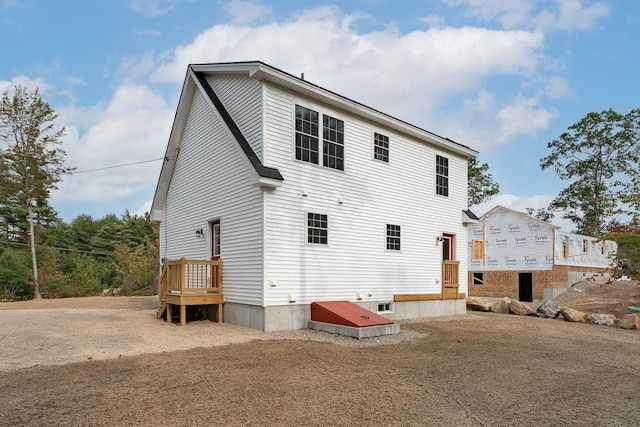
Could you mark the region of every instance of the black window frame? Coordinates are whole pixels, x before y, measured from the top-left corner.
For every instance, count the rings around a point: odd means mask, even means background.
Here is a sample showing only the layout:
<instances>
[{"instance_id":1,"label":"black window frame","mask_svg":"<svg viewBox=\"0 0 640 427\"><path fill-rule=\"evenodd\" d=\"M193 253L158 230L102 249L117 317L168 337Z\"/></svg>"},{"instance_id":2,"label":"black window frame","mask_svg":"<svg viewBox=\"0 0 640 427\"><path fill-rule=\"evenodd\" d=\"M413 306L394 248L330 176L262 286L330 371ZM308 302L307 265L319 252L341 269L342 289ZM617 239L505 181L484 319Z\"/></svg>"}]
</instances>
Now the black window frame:
<instances>
[{"instance_id":1,"label":"black window frame","mask_svg":"<svg viewBox=\"0 0 640 427\"><path fill-rule=\"evenodd\" d=\"M328 214L323 214L311 212L307 212L307 244L328 245Z\"/></svg>"},{"instance_id":2,"label":"black window frame","mask_svg":"<svg viewBox=\"0 0 640 427\"><path fill-rule=\"evenodd\" d=\"M386 249L390 251L401 251L401 226L393 224L386 224Z\"/></svg>"},{"instance_id":3,"label":"black window frame","mask_svg":"<svg viewBox=\"0 0 640 427\"><path fill-rule=\"evenodd\" d=\"M323 160L323 166L330 168L344 171L344 121L328 115L323 114L323 150L322 154Z\"/></svg>"},{"instance_id":4,"label":"black window frame","mask_svg":"<svg viewBox=\"0 0 640 427\"><path fill-rule=\"evenodd\" d=\"M447 157L436 155L436 194L441 196L448 197L449 195L449 160Z\"/></svg>"},{"instance_id":5,"label":"black window frame","mask_svg":"<svg viewBox=\"0 0 640 427\"><path fill-rule=\"evenodd\" d=\"M295 155L297 160L315 164L319 164L319 112L296 104L295 107Z\"/></svg>"},{"instance_id":6,"label":"black window frame","mask_svg":"<svg viewBox=\"0 0 640 427\"><path fill-rule=\"evenodd\" d=\"M374 132L374 159L382 162L389 163L389 137L378 132Z\"/></svg>"}]
</instances>

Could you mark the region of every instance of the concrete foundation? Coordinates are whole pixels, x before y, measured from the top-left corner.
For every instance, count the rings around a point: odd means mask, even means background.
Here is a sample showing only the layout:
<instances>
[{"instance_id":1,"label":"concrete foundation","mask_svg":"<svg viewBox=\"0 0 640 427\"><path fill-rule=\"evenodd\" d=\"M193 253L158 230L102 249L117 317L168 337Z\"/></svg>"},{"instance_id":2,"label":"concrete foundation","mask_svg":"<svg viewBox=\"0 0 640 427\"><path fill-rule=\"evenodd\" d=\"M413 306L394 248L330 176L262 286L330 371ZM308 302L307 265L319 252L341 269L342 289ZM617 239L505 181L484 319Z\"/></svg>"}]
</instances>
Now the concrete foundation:
<instances>
[{"instance_id":1,"label":"concrete foundation","mask_svg":"<svg viewBox=\"0 0 640 427\"><path fill-rule=\"evenodd\" d=\"M295 304L267 307L262 307L226 302L223 309L223 322L265 331L279 331L305 329L309 327L310 315L310 304ZM393 321L460 314L466 314L466 299L440 300L422 301L394 302L392 312L378 314ZM355 301L356 304L372 312L377 313L378 302L363 302Z\"/></svg>"},{"instance_id":2,"label":"concrete foundation","mask_svg":"<svg viewBox=\"0 0 640 427\"><path fill-rule=\"evenodd\" d=\"M375 337L387 335L394 335L400 332L400 324L381 325L364 327L352 327L327 323L313 321L309 321L308 324L309 329L317 330L335 334L347 336L359 339Z\"/></svg>"}]
</instances>

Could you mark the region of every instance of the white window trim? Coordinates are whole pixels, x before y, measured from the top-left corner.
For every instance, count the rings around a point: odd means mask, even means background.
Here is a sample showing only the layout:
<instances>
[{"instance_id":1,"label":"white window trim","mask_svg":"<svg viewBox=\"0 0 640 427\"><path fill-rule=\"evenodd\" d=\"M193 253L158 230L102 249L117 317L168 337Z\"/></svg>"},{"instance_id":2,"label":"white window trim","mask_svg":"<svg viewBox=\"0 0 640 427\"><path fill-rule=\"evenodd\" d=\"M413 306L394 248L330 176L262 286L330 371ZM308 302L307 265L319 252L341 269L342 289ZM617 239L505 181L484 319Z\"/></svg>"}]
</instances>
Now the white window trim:
<instances>
[{"instance_id":1,"label":"white window trim","mask_svg":"<svg viewBox=\"0 0 640 427\"><path fill-rule=\"evenodd\" d=\"M395 223L391 222L385 222L384 225L384 246L385 252L392 253L402 253L403 247L403 237L402 239L403 234L402 230L404 228L402 224ZM387 244L387 240L388 236L387 231L387 226L389 225L396 226L400 227L400 248L399 250L393 249L388 249Z\"/></svg>"},{"instance_id":2,"label":"white window trim","mask_svg":"<svg viewBox=\"0 0 640 427\"><path fill-rule=\"evenodd\" d=\"M389 165L391 161L391 157L390 153L391 149L391 137L387 134L373 129L371 136L372 145L371 158L373 160L380 163ZM388 161L381 160L376 158L376 142L375 135L378 134L387 137L388 141L387 155Z\"/></svg>"},{"instance_id":3,"label":"white window trim","mask_svg":"<svg viewBox=\"0 0 640 427\"><path fill-rule=\"evenodd\" d=\"M446 156L441 154L435 153L434 162L434 194L439 197L450 198L451 190L451 175L450 171L451 167L451 159ZM438 174L438 157L442 158L447 159L447 176L446 174L447 182L447 195L439 194L438 191L438 176L445 176Z\"/></svg>"},{"instance_id":4,"label":"white window trim","mask_svg":"<svg viewBox=\"0 0 640 427\"><path fill-rule=\"evenodd\" d=\"M327 213L320 212L317 210L313 211L308 209L304 214L304 239L305 245L312 247L330 247L330 230L331 226L330 215ZM309 229L308 222L308 214L313 214L326 215L327 219L327 243L310 243L308 240L308 233Z\"/></svg>"},{"instance_id":5,"label":"white window trim","mask_svg":"<svg viewBox=\"0 0 640 427\"><path fill-rule=\"evenodd\" d=\"M394 306L393 301L378 301L377 304L377 313L380 314L389 314L394 313ZM389 305L389 310L380 310L380 305Z\"/></svg>"}]
</instances>

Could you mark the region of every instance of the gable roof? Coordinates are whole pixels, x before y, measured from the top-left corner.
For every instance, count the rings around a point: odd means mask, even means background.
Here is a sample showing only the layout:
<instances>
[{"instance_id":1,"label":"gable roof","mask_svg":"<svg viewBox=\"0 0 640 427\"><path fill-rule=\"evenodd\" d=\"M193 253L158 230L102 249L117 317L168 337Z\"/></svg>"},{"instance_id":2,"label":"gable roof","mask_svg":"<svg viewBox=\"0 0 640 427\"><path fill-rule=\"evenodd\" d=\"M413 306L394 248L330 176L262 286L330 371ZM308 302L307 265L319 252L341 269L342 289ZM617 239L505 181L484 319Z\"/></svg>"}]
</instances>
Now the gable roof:
<instances>
[{"instance_id":1,"label":"gable roof","mask_svg":"<svg viewBox=\"0 0 640 427\"><path fill-rule=\"evenodd\" d=\"M241 131L211 87L202 72L194 72L196 78L213 104L240 146L242 150L253 167L260 177L283 181L283 178L278 169L264 166L244 136Z\"/></svg>"},{"instance_id":2,"label":"gable roof","mask_svg":"<svg viewBox=\"0 0 640 427\"><path fill-rule=\"evenodd\" d=\"M206 75L241 75L258 80L263 80L332 106L365 119L373 121L391 129L468 159L475 157L478 152L466 146L442 137L338 94L259 61L201 64L192 64L188 66L167 147L151 210L151 219L160 219L153 213L163 207L175 166L193 97L198 90L204 93L216 113L224 122L228 130L238 144L250 166L257 186L279 187L284 179L277 168L264 166L206 79Z\"/></svg>"},{"instance_id":3,"label":"gable roof","mask_svg":"<svg viewBox=\"0 0 640 427\"><path fill-rule=\"evenodd\" d=\"M501 210L506 211L510 213L524 218L530 220L534 221L544 226L548 227L552 229L559 229L559 227L547 222L526 214L498 205L486 212L485 214L481 215L479 219L482 220L494 213Z\"/></svg>"}]
</instances>

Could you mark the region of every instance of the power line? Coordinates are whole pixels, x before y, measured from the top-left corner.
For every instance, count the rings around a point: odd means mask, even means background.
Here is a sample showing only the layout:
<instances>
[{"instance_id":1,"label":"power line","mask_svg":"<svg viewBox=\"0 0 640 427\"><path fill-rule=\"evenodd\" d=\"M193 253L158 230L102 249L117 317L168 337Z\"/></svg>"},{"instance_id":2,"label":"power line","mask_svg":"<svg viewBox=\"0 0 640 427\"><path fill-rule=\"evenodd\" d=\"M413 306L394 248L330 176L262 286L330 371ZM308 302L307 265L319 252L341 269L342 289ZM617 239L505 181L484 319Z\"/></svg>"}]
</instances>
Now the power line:
<instances>
[{"instance_id":1,"label":"power line","mask_svg":"<svg viewBox=\"0 0 640 427\"><path fill-rule=\"evenodd\" d=\"M74 171L69 174L73 175L77 175L76 174L92 172L111 169L125 167L140 164L164 160L164 156L163 158L159 158L141 161L131 163L109 166L105 167L86 170L78 171Z\"/></svg>"},{"instance_id":2,"label":"power line","mask_svg":"<svg viewBox=\"0 0 640 427\"><path fill-rule=\"evenodd\" d=\"M82 250L70 248L64 248L49 246L40 246L42 247L55 250L62 252L76 252L84 254L103 256L110 257L114 254L109 253L86 250ZM24 247L29 247L29 244L17 242L13 242L8 240L0 241L0 246L4 245L6 246L10 245Z\"/></svg>"}]
</instances>

